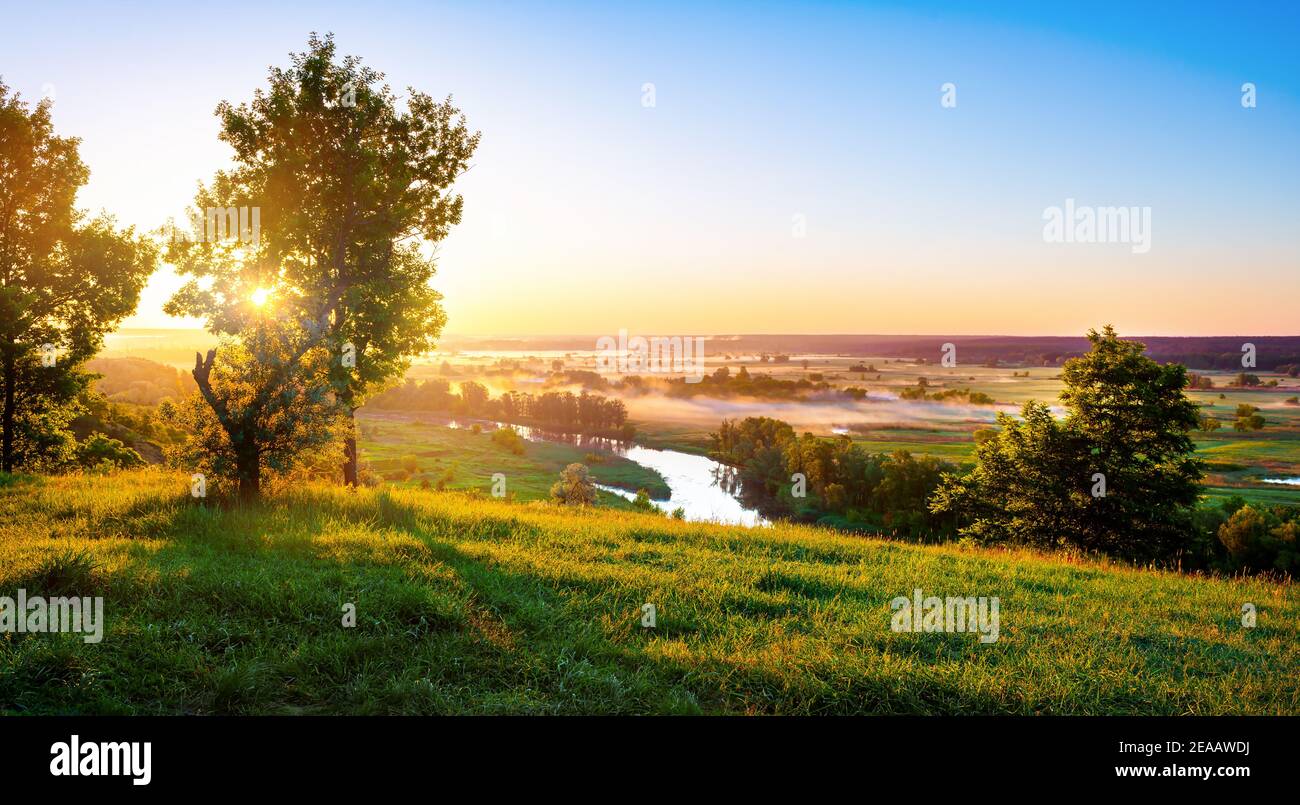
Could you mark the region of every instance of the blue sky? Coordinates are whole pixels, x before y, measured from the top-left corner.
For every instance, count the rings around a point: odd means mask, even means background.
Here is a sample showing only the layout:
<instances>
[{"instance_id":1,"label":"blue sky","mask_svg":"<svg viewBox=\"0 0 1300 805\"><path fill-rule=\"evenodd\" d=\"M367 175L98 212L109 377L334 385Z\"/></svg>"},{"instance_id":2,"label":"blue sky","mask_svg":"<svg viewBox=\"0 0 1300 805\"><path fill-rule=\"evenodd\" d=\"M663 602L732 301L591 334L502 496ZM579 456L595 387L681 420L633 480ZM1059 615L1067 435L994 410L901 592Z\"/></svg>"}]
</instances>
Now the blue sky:
<instances>
[{"instance_id":1,"label":"blue sky","mask_svg":"<svg viewBox=\"0 0 1300 805\"><path fill-rule=\"evenodd\" d=\"M122 9L74 4L8 4L0 75L31 98L52 87L59 131L80 136L92 176L79 201L145 228L183 211L199 182L228 161L212 112L219 99L243 100L314 31L334 31L341 51L360 55L398 86L453 96L485 139L462 184L466 220L441 247L438 287L446 294L452 332L817 332L1074 333L1110 321L1129 334L1296 333L1300 272L1300 10L1284 3L1052 3L911 3L866 4L436 4L418 3L132 5ZM1139 256L1122 244L1048 244L1042 240L1042 211L1071 197L1082 205L1152 207L1152 250ZM167 324L157 306L175 284L160 274L132 324ZM1243 110L1240 86L1255 83L1259 106ZM956 84L957 107L940 106L940 86ZM655 107L640 103L646 82L655 84ZM805 237L791 236L795 215L805 222Z\"/></svg>"}]
</instances>

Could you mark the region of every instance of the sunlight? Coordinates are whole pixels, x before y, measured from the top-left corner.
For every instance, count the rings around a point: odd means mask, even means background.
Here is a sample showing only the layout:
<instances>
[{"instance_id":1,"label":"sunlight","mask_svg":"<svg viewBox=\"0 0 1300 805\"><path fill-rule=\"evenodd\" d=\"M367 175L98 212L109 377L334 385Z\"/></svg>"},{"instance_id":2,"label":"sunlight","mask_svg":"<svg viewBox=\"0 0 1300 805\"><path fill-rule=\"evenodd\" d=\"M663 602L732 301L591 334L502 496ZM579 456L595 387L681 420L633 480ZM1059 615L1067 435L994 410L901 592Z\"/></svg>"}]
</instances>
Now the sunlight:
<instances>
[{"instance_id":1,"label":"sunlight","mask_svg":"<svg viewBox=\"0 0 1300 805\"><path fill-rule=\"evenodd\" d=\"M268 301L272 290L259 287L251 294L250 299L253 305L258 308L265 306Z\"/></svg>"}]
</instances>

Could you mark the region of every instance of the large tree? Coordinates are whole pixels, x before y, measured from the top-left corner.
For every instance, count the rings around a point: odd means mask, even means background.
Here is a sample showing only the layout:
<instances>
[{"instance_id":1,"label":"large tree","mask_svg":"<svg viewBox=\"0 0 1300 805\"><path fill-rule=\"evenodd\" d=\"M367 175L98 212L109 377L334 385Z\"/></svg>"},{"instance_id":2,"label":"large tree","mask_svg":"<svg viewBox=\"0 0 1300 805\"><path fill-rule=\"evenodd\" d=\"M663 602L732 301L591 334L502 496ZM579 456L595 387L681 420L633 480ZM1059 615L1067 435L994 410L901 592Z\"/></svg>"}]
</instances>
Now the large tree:
<instances>
[{"instance_id":1,"label":"large tree","mask_svg":"<svg viewBox=\"0 0 1300 805\"><path fill-rule=\"evenodd\" d=\"M1109 325L1100 333L1090 330L1091 351L1064 364L1062 401L1068 412L1059 421L1044 403L1026 403L1020 420L1000 414L1000 432L977 446L977 467L963 478L949 477L932 500L932 511L955 515L964 522L963 533L984 541L1025 543L1045 547L1071 546L1146 561L1173 561L1193 534L1192 513L1199 495L1202 471L1189 433L1199 425L1197 406L1183 394L1188 381L1183 365L1161 365L1144 356L1144 344L1122 340Z\"/></svg>"},{"instance_id":2,"label":"large tree","mask_svg":"<svg viewBox=\"0 0 1300 805\"><path fill-rule=\"evenodd\" d=\"M204 317L215 332L237 336L241 317L227 314L243 305L237 294L262 287L283 309L280 315L314 318L314 305L328 299L327 317L319 338L337 357L329 363L328 382L347 418L344 481L357 483L357 451L352 414L373 391L403 374L411 356L432 350L445 322L439 294L429 286L434 273L433 248L461 218L463 199L449 188L466 169L480 139L453 105L412 89L400 100L377 73L352 56L337 60L333 38L312 35L305 53L293 55L291 67L270 69L269 88L257 90L251 103L220 105L221 138L235 149L235 165L200 193L199 208L255 206L261 210L259 243L241 244L239 260L211 262L202 243L188 244L176 254L180 270L196 278L173 299L172 311ZM212 291L212 287L238 289L233 295Z\"/></svg>"},{"instance_id":3,"label":"large tree","mask_svg":"<svg viewBox=\"0 0 1300 805\"><path fill-rule=\"evenodd\" d=\"M156 248L129 229L122 232L106 214L89 220L74 207L75 196L90 174L78 154L79 139L54 134L49 100L30 106L0 81L0 387L0 468L7 472L24 465L56 464L67 457L74 441L67 427L77 410L76 400L90 381L80 366L102 346L103 336L134 310L142 287L156 265Z\"/></svg>"}]
</instances>

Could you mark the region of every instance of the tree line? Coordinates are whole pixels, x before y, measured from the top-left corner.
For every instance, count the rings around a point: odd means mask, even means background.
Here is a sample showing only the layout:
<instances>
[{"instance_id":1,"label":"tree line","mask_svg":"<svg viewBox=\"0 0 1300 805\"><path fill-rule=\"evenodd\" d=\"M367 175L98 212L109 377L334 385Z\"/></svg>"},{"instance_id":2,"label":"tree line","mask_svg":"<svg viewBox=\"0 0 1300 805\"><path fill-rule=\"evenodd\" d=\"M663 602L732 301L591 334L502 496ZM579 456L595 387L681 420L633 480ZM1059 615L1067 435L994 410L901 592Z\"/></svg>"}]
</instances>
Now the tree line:
<instances>
[{"instance_id":1,"label":"tree line","mask_svg":"<svg viewBox=\"0 0 1300 805\"><path fill-rule=\"evenodd\" d=\"M459 382L457 392L453 392L448 381L436 378L419 382L409 377L403 384L376 395L367 405L377 410L433 411L568 432L574 432L629 440L635 436L635 427L629 422L626 406L621 399L585 392L577 394L567 391L550 391L537 394L509 390L494 398L483 384L473 381Z\"/></svg>"},{"instance_id":2,"label":"tree line","mask_svg":"<svg viewBox=\"0 0 1300 805\"><path fill-rule=\"evenodd\" d=\"M789 424L769 417L749 417L736 423L725 419L712 435L710 457L734 469L723 481L729 489L769 518L780 517L852 530L889 534L917 540L935 539L942 535L942 519L929 512L926 504L946 472L956 471L956 466L929 456L915 457L903 449L890 454L872 454L845 436L823 440L808 432L798 436Z\"/></svg>"}]
</instances>

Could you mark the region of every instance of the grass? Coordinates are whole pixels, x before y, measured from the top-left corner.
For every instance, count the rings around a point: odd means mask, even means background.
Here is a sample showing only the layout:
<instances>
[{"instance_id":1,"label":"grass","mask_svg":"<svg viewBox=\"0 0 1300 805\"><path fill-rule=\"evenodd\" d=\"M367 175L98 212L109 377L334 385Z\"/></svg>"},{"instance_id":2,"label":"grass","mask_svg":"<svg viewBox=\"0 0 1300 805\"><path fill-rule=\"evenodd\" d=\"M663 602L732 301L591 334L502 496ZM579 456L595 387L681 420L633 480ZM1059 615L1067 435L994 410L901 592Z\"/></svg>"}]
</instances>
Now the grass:
<instances>
[{"instance_id":1,"label":"grass","mask_svg":"<svg viewBox=\"0 0 1300 805\"><path fill-rule=\"evenodd\" d=\"M599 483L633 491L644 488L656 499L667 499L671 492L660 473L612 453L602 451L600 463L591 462L588 457L592 450L548 442L523 442L523 455L516 455L491 440L489 430L477 434L468 428L452 429L441 424L363 417L361 448L363 457L377 474L389 480L420 487L422 479L434 485L447 469L452 470L452 480L445 485L449 489L490 491L495 473L505 474L508 492L523 501L549 499L549 491L564 467L575 462L588 464L592 475ZM601 491L601 504L631 509L631 504L621 496ZM419 470L410 477L402 477L402 458L415 455Z\"/></svg>"},{"instance_id":2,"label":"grass","mask_svg":"<svg viewBox=\"0 0 1300 805\"><path fill-rule=\"evenodd\" d=\"M1300 598L1294 585L1263 579L1209 579L1020 552L888 543L795 526L749 530L604 509L579 511L398 487L349 491L316 485L278 491L256 506L224 508L188 498L188 478L155 469L101 477L22 478L0 484L0 594L50 592L105 596L104 642L85 645L77 635L0 634L0 713L729 713L744 714L955 713L1300 714ZM934 595L999 596L1001 640L985 646L969 634L892 633L889 600L919 587ZM1258 627L1242 628L1239 612L1247 601L1259 607ZM657 606L657 628L640 627L641 605ZM356 604L356 628L341 626L342 606Z\"/></svg>"}]
</instances>

